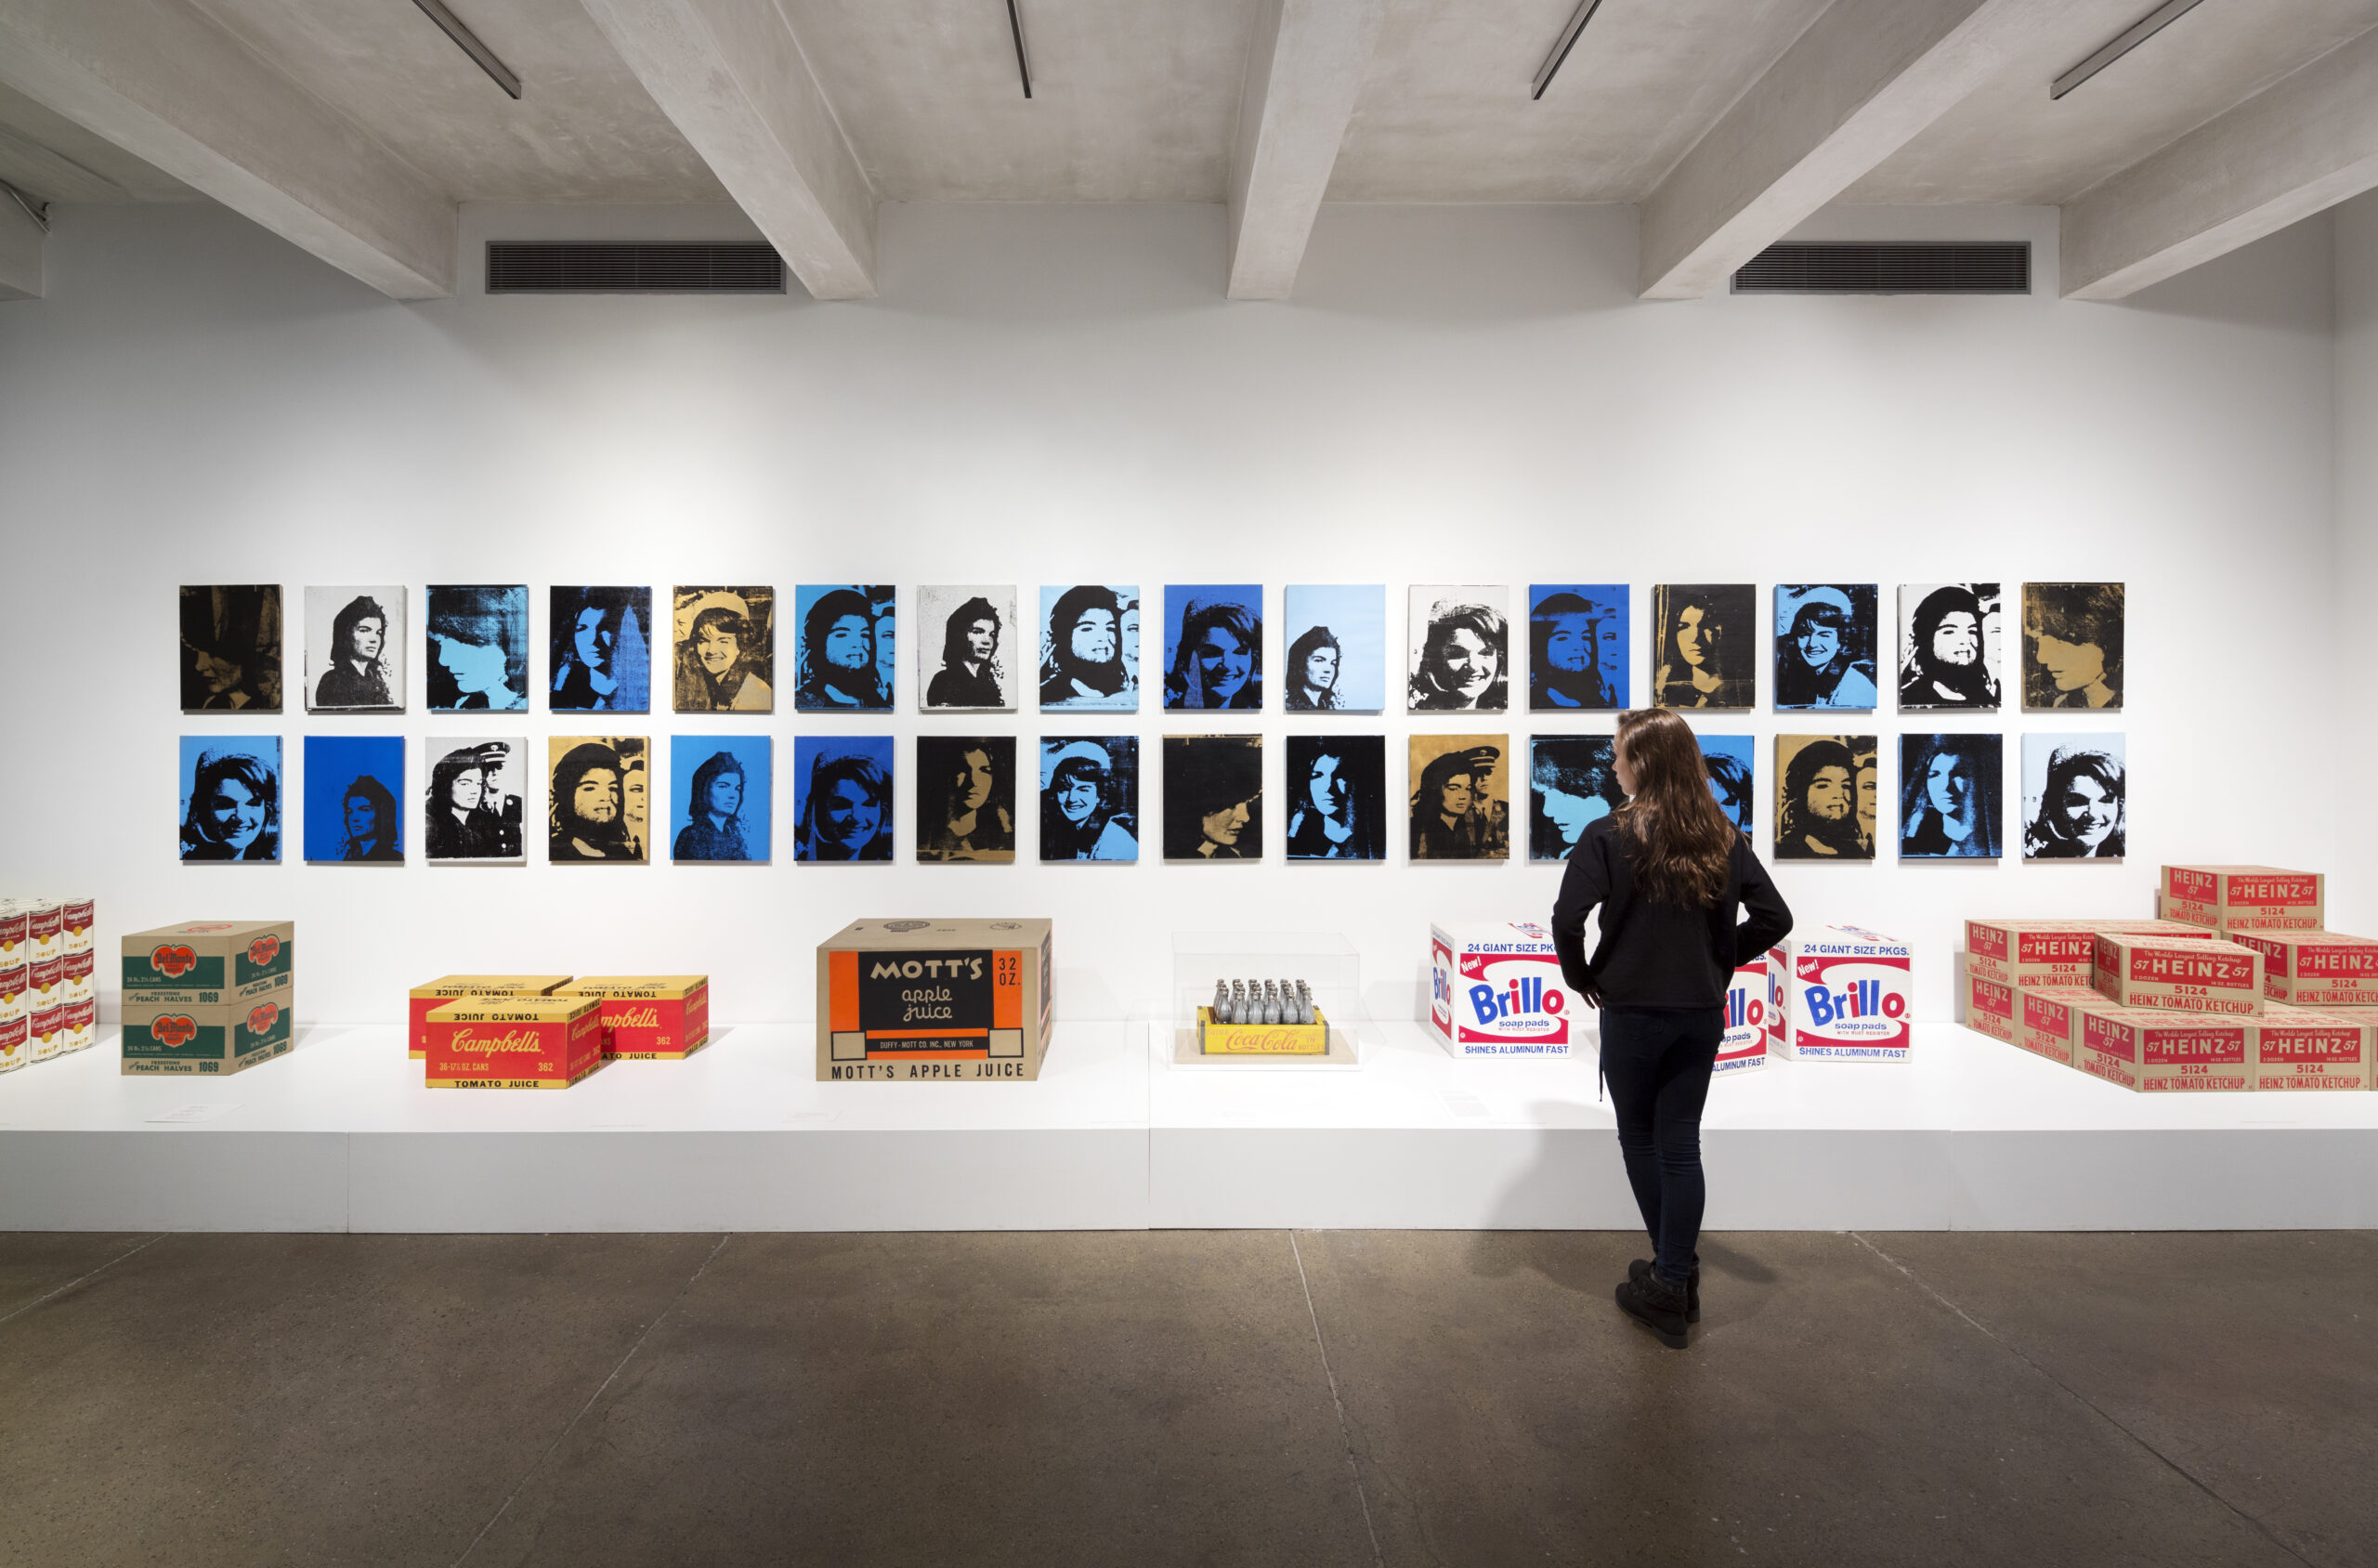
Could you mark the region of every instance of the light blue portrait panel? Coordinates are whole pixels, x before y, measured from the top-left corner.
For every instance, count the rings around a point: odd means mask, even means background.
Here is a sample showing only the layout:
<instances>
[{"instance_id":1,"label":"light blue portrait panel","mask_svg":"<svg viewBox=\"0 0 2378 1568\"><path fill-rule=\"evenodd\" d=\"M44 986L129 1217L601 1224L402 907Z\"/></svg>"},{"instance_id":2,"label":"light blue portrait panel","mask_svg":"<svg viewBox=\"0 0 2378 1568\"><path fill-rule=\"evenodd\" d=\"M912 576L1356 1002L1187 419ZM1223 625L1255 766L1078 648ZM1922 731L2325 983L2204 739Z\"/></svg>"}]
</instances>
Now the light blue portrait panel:
<instances>
[{"instance_id":1,"label":"light blue portrait panel","mask_svg":"<svg viewBox=\"0 0 2378 1568\"><path fill-rule=\"evenodd\" d=\"M1387 684L1385 585L1290 585L1287 588L1281 644L1284 664L1278 677L1285 707L1291 712L1336 711L1374 713L1384 711ZM1336 649L1334 681L1326 702L1313 700L1312 676L1303 667L1315 650Z\"/></svg>"},{"instance_id":2,"label":"light blue portrait panel","mask_svg":"<svg viewBox=\"0 0 2378 1568\"><path fill-rule=\"evenodd\" d=\"M281 860L281 840L286 825L285 777L280 736L181 736L178 757L180 818L178 855L183 861L231 861L272 863Z\"/></svg>"},{"instance_id":3,"label":"light blue portrait panel","mask_svg":"<svg viewBox=\"0 0 2378 1568\"><path fill-rule=\"evenodd\" d=\"M672 860L764 863L772 858L772 738L763 735L677 735L670 737L669 838Z\"/></svg>"}]
</instances>

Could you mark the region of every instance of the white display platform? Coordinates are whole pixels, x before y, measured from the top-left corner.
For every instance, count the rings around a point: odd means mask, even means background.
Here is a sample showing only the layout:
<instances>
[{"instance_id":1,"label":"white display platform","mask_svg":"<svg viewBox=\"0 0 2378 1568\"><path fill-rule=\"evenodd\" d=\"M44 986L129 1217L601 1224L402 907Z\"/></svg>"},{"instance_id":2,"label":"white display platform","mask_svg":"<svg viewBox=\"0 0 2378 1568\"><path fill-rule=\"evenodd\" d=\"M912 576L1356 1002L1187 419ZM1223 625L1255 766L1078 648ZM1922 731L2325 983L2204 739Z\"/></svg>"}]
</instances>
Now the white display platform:
<instances>
[{"instance_id":1,"label":"white display platform","mask_svg":"<svg viewBox=\"0 0 2378 1568\"><path fill-rule=\"evenodd\" d=\"M686 1063L616 1063L567 1092L427 1091L395 1026L305 1028L290 1057L226 1079L122 1078L112 1031L93 1051L0 1077L0 1229L477 1231L1008 1229L1193 1227L1635 1228L1637 1222L1588 1053L1571 1061L1454 1059L1416 1023L1365 1024L1361 1067L1333 1072L1200 1071L1170 1065L1169 1026L1061 1024L1038 1083L818 1084L808 1030L737 1026ZM2371 1227L2378 1224L2378 1093L2138 1096L1949 1025L1918 1025L1914 1061L1901 1066L1783 1062L1714 1083L1705 1127L1712 1229L2129 1229ZM206 1104L231 1108L184 1123L150 1119Z\"/></svg>"}]
</instances>

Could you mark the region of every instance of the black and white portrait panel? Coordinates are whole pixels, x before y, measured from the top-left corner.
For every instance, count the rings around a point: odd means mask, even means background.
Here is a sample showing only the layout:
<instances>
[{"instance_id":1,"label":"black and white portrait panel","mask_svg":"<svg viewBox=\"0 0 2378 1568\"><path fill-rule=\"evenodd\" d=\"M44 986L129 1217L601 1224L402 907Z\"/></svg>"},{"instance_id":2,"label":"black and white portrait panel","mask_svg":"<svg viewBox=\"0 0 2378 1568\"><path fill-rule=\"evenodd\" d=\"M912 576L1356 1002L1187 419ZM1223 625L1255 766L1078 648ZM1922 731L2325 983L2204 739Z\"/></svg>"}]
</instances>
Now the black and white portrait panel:
<instances>
[{"instance_id":1,"label":"black and white portrait panel","mask_svg":"<svg viewBox=\"0 0 2378 1568\"><path fill-rule=\"evenodd\" d=\"M404 651L407 647L406 589L400 585L359 587L307 587L305 592L306 700L308 712L319 713L386 713L405 711Z\"/></svg>"},{"instance_id":2,"label":"black and white portrait panel","mask_svg":"<svg viewBox=\"0 0 2378 1568\"><path fill-rule=\"evenodd\" d=\"M1528 855L1533 861L1566 860L1588 825L1624 805L1626 798L1616 782L1614 736L1569 735L1536 735L1531 740L1531 805Z\"/></svg>"},{"instance_id":3,"label":"black and white portrait panel","mask_svg":"<svg viewBox=\"0 0 2378 1568\"><path fill-rule=\"evenodd\" d=\"M676 712L766 712L774 711L775 594L770 586L675 586L673 595L673 689Z\"/></svg>"},{"instance_id":4,"label":"black and white portrait panel","mask_svg":"<svg viewBox=\"0 0 2378 1568\"><path fill-rule=\"evenodd\" d=\"M640 713L648 712L652 637L651 589L640 586L555 586L550 589L549 642L549 703L554 712L610 712Z\"/></svg>"},{"instance_id":5,"label":"black and white portrait panel","mask_svg":"<svg viewBox=\"0 0 2378 1568\"><path fill-rule=\"evenodd\" d=\"M1658 584L1653 589L1652 705L1679 709L1743 710L1756 707L1758 655L1756 624L1756 590L1752 584Z\"/></svg>"},{"instance_id":6,"label":"black and white portrait panel","mask_svg":"<svg viewBox=\"0 0 2378 1568\"><path fill-rule=\"evenodd\" d=\"M1013 712L1017 708L1017 648L1029 647L1029 634L1018 635L1015 586L1010 585L923 585L917 590L921 709L928 712Z\"/></svg>"},{"instance_id":7,"label":"black and white portrait panel","mask_svg":"<svg viewBox=\"0 0 2378 1568\"><path fill-rule=\"evenodd\" d=\"M1509 740L1506 734L1413 735L1407 738L1409 834L1409 853L1413 861L1507 859L1509 855Z\"/></svg>"},{"instance_id":8,"label":"black and white portrait panel","mask_svg":"<svg viewBox=\"0 0 2378 1568\"><path fill-rule=\"evenodd\" d=\"M529 591L526 585L432 585L427 588L425 630L428 706L432 711L520 712L529 707Z\"/></svg>"},{"instance_id":9,"label":"black and white portrait panel","mask_svg":"<svg viewBox=\"0 0 2378 1568\"><path fill-rule=\"evenodd\" d=\"M928 863L968 862L1010 863L1015 859L1015 740L1013 736L924 736L917 738L917 859Z\"/></svg>"},{"instance_id":10,"label":"black and white portrait panel","mask_svg":"<svg viewBox=\"0 0 2378 1568\"><path fill-rule=\"evenodd\" d=\"M2084 709L2118 711L2123 707L2125 586L2118 582L2028 584L2024 591L2023 654L2024 707L2028 710Z\"/></svg>"},{"instance_id":11,"label":"black and white portrait panel","mask_svg":"<svg viewBox=\"0 0 2378 1568\"><path fill-rule=\"evenodd\" d=\"M1039 691L1042 710L1137 711L1142 611L1140 592L1136 585L1076 584L1068 586L1043 585L1040 590Z\"/></svg>"},{"instance_id":12,"label":"black and white portrait panel","mask_svg":"<svg viewBox=\"0 0 2378 1568\"><path fill-rule=\"evenodd\" d=\"M1041 793L1039 857L1044 861L1135 862L1139 857L1140 820L1139 740L1134 735L1082 737L1045 737L1040 739Z\"/></svg>"},{"instance_id":13,"label":"black and white portrait panel","mask_svg":"<svg viewBox=\"0 0 2378 1568\"><path fill-rule=\"evenodd\" d=\"M1285 742L1286 856L1289 860L1343 860L1374 861L1385 859L1388 832L1384 735L1288 735Z\"/></svg>"},{"instance_id":14,"label":"black and white portrait panel","mask_svg":"<svg viewBox=\"0 0 2378 1568\"><path fill-rule=\"evenodd\" d=\"M2001 707L2000 652L2002 595L1998 582L1901 584L1900 590L1899 707L1902 711L1996 711Z\"/></svg>"},{"instance_id":15,"label":"black and white portrait panel","mask_svg":"<svg viewBox=\"0 0 2378 1568\"><path fill-rule=\"evenodd\" d=\"M177 663L181 706L184 712L237 712L277 713L282 711L283 630L281 591L278 584L184 586L179 589L180 646Z\"/></svg>"},{"instance_id":16,"label":"black and white portrait panel","mask_svg":"<svg viewBox=\"0 0 2378 1568\"><path fill-rule=\"evenodd\" d=\"M1164 858L1180 861L1260 861L1262 857L1262 738L1259 736L1169 736L1162 738Z\"/></svg>"},{"instance_id":17,"label":"black and white portrait panel","mask_svg":"<svg viewBox=\"0 0 2378 1568\"><path fill-rule=\"evenodd\" d=\"M1774 592L1775 664L1774 705L1778 710L1833 709L1875 710L1878 701L1876 649L1878 585L1871 583L1776 585Z\"/></svg>"},{"instance_id":18,"label":"black and white portrait panel","mask_svg":"<svg viewBox=\"0 0 2378 1568\"><path fill-rule=\"evenodd\" d=\"M510 864L522 863L524 811L527 781L528 741L522 738L432 738L425 741L424 843L427 860Z\"/></svg>"},{"instance_id":19,"label":"black and white portrait panel","mask_svg":"<svg viewBox=\"0 0 2378 1568\"><path fill-rule=\"evenodd\" d=\"M649 743L644 737L550 737L548 742L551 773L549 858L554 863L643 863L649 857Z\"/></svg>"},{"instance_id":20,"label":"black and white portrait panel","mask_svg":"<svg viewBox=\"0 0 2378 1568\"><path fill-rule=\"evenodd\" d=\"M2125 856L2127 784L2124 737L2118 733L2097 734L2025 734L2022 738L2024 860L2123 859Z\"/></svg>"},{"instance_id":21,"label":"black and white portrait panel","mask_svg":"<svg viewBox=\"0 0 2378 1568\"><path fill-rule=\"evenodd\" d=\"M1780 735L1776 737L1777 822L1774 854L1778 859L1873 860L1875 856L1875 824L1879 777L1877 739L1873 736Z\"/></svg>"},{"instance_id":22,"label":"black and white portrait panel","mask_svg":"<svg viewBox=\"0 0 2378 1568\"><path fill-rule=\"evenodd\" d=\"M2002 855L2003 736L1976 734L1901 735L1899 853L1902 858L1997 858Z\"/></svg>"},{"instance_id":23,"label":"black and white portrait panel","mask_svg":"<svg viewBox=\"0 0 2378 1568\"><path fill-rule=\"evenodd\" d=\"M1509 589L1497 586L1417 586L1410 589L1407 632L1407 710L1413 712L1503 712L1509 708Z\"/></svg>"}]
</instances>

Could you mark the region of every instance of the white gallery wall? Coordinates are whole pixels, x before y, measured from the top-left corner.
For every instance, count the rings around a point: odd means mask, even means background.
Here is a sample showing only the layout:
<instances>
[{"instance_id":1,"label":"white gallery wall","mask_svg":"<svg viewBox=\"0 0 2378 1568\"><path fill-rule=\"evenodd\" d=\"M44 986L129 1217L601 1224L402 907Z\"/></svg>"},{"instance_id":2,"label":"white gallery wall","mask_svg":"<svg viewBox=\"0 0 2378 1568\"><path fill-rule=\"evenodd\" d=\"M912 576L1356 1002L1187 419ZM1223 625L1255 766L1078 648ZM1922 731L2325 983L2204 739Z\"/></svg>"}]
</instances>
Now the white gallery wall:
<instances>
[{"instance_id":1,"label":"white gallery wall","mask_svg":"<svg viewBox=\"0 0 2378 1568\"><path fill-rule=\"evenodd\" d=\"M0 307L0 889L96 894L105 955L123 932L178 919L287 916L300 923L298 1013L309 1021L394 1021L408 985L451 971L708 972L725 1021L806 1019L815 943L858 916L1039 914L1056 920L1061 1017L1141 1016L1161 1001L1174 932L1342 931L1359 947L1374 1011L1411 1015L1431 921L1544 917L1558 867L1407 863L1399 833L1386 865L1286 864L1277 744L1263 864L1178 866L1156 859L1159 736L1213 730L1386 733L1393 796L1414 731L1607 732L1605 722L1281 713L1280 592L1289 582L1385 582L1393 645L1412 583L1632 582L1640 702L1653 583L1756 582L1764 647L1777 581L1911 581L2123 580L2130 585L2124 712L1819 719L1762 709L1692 722L1760 738L1759 847L1773 830L1772 735L1844 727L1884 737L1884 799L1896 802L1899 732L1996 727L2007 735L2009 843L2023 732L2124 731L2132 779L2127 863L1784 865L1777 878L1802 921L1868 924L1917 944L1919 1013L1945 1015L1959 920L1973 913L2146 914L2161 860L2255 860L2336 869L2335 908L2378 916L2367 806L2287 779L2369 777L2335 766L2340 724L2368 751L2345 680L2360 667L2356 615L2378 585L2378 481L2336 459L2378 412L2378 219L2306 224L2118 306L2058 301L2052 210L1830 213L1810 232L2032 240L2042 291L2028 298L1718 298L1640 304L1627 208L1326 206L1291 305L1227 303L1221 207L887 206L878 300L486 297L395 305L218 208L61 208L48 248L48 298ZM806 583L890 581L902 593L900 712L888 717L672 715L602 728L775 737L777 860L771 866L552 867L533 827L525 868L425 867L417 857L422 737L583 734L583 716L429 714L418 636L427 582L530 583L540 689L547 584ZM915 712L920 582L1264 582L1270 710L1238 723L1158 712L921 720ZM177 712L176 585L281 582L296 648L306 585L404 581L414 595L408 712L399 718L221 718ZM1085 733L1132 728L1143 738L1147 857L1134 866L1038 865L1028 804L1014 867L914 864L912 737L928 732ZM176 737L228 732L281 734L298 798L305 734L404 735L412 865L307 866L293 820L279 867L177 864ZM888 732L899 737L898 864L798 866L790 857L794 737ZM742 236L732 212L466 211L466 258L488 238ZM2349 252L2365 273L2348 334L2358 380L2332 332L2332 268ZM2344 473L2354 552L2338 571L2336 480ZM778 698L789 704L790 638L780 633Z\"/></svg>"}]
</instances>

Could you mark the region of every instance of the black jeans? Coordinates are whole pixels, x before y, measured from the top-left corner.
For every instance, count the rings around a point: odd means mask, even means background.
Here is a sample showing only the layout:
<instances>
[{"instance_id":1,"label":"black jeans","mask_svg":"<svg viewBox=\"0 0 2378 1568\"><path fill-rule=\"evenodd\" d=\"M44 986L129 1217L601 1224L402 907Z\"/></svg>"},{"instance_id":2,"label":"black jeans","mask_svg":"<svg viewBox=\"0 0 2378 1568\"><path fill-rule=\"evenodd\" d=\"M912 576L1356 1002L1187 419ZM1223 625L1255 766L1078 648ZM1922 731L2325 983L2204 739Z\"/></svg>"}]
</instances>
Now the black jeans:
<instances>
[{"instance_id":1,"label":"black jeans","mask_svg":"<svg viewBox=\"0 0 2378 1568\"><path fill-rule=\"evenodd\" d=\"M1654 1248L1654 1267L1662 1278L1681 1284L1698 1267L1696 1243L1705 1202L1705 1185L1700 1154L1700 1122L1724 1027L1722 1008L1661 1009L1604 1006L1601 1015L1601 1067L1613 1101L1626 1171Z\"/></svg>"}]
</instances>

